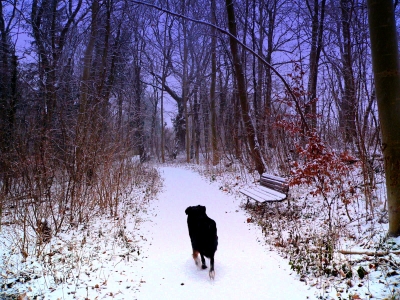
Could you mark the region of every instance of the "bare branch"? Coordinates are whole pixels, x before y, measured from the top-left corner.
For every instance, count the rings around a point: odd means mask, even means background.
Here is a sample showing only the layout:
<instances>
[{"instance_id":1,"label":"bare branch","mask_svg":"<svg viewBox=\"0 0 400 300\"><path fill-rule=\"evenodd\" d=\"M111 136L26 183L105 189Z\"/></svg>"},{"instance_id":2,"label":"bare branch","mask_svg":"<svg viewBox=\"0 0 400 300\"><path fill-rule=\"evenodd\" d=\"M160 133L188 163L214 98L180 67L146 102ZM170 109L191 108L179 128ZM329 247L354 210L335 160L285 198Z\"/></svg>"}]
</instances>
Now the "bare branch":
<instances>
[{"instance_id":1,"label":"bare branch","mask_svg":"<svg viewBox=\"0 0 400 300\"><path fill-rule=\"evenodd\" d=\"M224 29L206 21L194 19L190 17L177 13L171 11L150 3L140 1L132 0L126 0L133 3L150 7L171 15L180 18L193 22L204 25L209 26L215 29L223 34L228 36L233 39L235 39L238 44L253 55L259 59L262 63L273 71L283 83L288 92L292 98L294 102L301 119L303 127L309 133L309 128L297 98L293 92L290 86L282 75L270 64L265 60L258 54L238 39L228 31Z\"/></svg>"}]
</instances>

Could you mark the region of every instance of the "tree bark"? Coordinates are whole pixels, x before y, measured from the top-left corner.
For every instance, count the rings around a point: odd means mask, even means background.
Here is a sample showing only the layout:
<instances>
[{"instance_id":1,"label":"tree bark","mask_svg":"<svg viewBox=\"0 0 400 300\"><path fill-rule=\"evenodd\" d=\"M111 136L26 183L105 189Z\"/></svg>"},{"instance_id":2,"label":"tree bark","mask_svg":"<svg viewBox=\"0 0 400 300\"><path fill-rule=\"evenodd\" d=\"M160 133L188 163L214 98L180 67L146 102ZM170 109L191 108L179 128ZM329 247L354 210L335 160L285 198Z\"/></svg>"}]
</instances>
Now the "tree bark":
<instances>
[{"instance_id":1,"label":"tree bark","mask_svg":"<svg viewBox=\"0 0 400 300\"><path fill-rule=\"evenodd\" d=\"M384 159L389 215L389 225L388 236L400 236L400 129L400 76L399 59L396 26L394 14L394 9L392 0L367 0L370 33L372 56L373 68L379 116L381 126L382 138L382 148Z\"/></svg>"}]
</instances>

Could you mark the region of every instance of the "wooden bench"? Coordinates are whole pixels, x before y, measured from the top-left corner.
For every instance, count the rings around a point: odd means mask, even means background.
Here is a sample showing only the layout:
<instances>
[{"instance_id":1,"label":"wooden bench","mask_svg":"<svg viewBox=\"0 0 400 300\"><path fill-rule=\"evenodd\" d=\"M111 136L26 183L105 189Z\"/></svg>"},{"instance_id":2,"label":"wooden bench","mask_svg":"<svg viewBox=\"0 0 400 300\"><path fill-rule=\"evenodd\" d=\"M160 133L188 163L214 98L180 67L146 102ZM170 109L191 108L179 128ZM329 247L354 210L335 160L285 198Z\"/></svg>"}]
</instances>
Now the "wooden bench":
<instances>
[{"instance_id":1,"label":"wooden bench","mask_svg":"<svg viewBox=\"0 0 400 300\"><path fill-rule=\"evenodd\" d=\"M260 178L260 185L255 187L239 190L243 195L247 196L247 200L246 207L248 204L250 199L254 200L259 203L280 202L288 198L289 186L287 180L284 178L264 173Z\"/></svg>"}]
</instances>

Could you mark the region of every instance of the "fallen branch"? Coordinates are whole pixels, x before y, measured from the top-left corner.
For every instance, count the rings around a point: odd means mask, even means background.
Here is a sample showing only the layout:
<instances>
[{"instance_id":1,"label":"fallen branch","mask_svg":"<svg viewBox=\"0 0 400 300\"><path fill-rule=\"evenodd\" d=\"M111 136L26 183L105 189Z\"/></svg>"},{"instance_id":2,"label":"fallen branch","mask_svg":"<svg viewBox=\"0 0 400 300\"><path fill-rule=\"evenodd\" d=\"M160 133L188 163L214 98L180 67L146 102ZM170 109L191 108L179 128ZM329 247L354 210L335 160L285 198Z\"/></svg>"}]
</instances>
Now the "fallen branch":
<instances>
[{"instance_id":1,"label":"fallen branch","mask_svg":"<svg viewBox=\"0 0 400 300\"><path fill-rule=\"evenodd\" d=\"M342 250L337 251L342 254L349 255L360 255L375 256L382 257L380 256L385 256L391 254L400 255L400 250L394 251L356 251Z\"/></svg>"}]
</instances>

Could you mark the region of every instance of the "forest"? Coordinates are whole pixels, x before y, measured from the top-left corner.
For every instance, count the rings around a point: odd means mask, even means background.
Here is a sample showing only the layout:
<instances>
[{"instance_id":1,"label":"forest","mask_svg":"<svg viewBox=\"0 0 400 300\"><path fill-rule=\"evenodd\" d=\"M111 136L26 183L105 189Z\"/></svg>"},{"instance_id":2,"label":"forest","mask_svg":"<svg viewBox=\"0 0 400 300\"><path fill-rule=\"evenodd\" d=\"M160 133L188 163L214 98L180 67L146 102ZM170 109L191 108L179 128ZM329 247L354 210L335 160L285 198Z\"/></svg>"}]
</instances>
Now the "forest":
<instances>
[{"instance_id":1,"label":"forest","mask_svg":"<svg viewBox=\"0 0 400 300\"><path fill-rule=\"evenodd\" d=\"M313 187L312 195L323 197L331 211L331 194L346 207L357 198L366 216L373 215L381 199L376 196L377 185L386 171L388 197L384 197L383 212L389 215L389 235L400 235L399 190L399 89L388 96L392 105L379 104L391 88L374 77L374 71L379 69L379 57L388 58L378 48L374 54L374 42L394 41L394 60L386 59L391 69L382 71L399 74L397 36L400 11L398 1L350 0L195 0L160 0L148 1L126 0L5 0L0 2L0 217L1 227L8 222L18 224L23 235L20 245L21 253L28 256L28 231L33 230L43 243L50 238L46 219L51 223L53 236L67 225L82 224L98 213L117 216L122 199L132 185L144 187L149 195L158 181L158 174L147 162L164 164L176 161L213 166L239 166L248 172L258 174L265 172L290 178L290 186L308 185ZM387 15L391 16L393 30L386 36L372 29L379 27ZM356 169L360 171L358 180L353 180L351 174ZM397 74L394 86L400 82Z\"/></svg>"}]
</instances>

